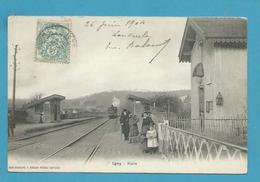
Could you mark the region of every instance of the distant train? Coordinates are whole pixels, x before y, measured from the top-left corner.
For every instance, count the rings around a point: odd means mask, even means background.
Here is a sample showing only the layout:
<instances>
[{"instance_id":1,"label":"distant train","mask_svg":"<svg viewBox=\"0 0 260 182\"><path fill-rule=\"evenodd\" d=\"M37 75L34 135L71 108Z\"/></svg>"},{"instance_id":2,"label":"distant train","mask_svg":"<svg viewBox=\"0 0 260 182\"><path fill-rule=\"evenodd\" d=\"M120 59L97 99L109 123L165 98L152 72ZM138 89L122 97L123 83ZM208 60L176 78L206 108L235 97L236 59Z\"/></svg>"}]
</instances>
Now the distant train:
<instances>
[{"instance_id":1,"label":"distant train","mask_svg":"<svg viewBox=\"0 0 260 182\"><path fill-rule=\"evenodd\" d=\"M108 109L108 115L110 119L117 118L117 107L114 107L112 104Z\"/></svg>"}]
</instances>

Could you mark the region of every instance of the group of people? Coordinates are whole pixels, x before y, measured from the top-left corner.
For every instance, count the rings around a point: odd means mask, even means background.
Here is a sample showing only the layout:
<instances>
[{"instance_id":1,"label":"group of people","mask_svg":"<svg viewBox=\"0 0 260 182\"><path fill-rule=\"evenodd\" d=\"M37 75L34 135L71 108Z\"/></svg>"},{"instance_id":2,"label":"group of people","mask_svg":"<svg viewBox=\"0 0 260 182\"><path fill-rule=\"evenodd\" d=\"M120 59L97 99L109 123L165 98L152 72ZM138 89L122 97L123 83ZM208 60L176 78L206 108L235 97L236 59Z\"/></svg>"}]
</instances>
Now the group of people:
<instances>
[{"instance_id":1,"label":"group of people","mask_svg":"<svg viewBox=\"0 0 260 182\"><path fill-rule=\"evenodd\" d=\"M139 133L138 124L139 120L137 116L128 111L128 110L124 109L120 117L121 131L124 136L124 140L129 142L131 143L135 143L140 142L140 145L143 152L148 153L155 153L158 147L157 130L156 132L155 124L151 117L151 113L149 112L144 112L142 115L142 119L141 130Z\"/></svg>"}]
</instances>

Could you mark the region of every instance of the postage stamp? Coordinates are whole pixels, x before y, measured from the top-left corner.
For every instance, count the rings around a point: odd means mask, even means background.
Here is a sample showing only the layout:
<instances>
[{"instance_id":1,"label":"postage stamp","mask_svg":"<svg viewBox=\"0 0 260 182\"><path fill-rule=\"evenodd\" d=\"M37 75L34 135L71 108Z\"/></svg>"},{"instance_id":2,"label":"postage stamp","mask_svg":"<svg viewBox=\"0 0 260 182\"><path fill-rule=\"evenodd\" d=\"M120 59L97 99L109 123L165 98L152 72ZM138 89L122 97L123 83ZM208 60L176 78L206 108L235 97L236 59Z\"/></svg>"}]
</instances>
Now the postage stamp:
<instances>
[{"instance_id":1,"label":"postage stamp","mask_svg":"<svg viewBox=\"0 0 260 182\"><path fill-rule=\"evenodd\" d=\"M70 21L58 22L42 20L37 21L37 33L35 49L35 61L43 62L56 63L69 63L70 61L70 55L71 41L72 33L70 29L71 27L71 23Z\"/></svg>"}]
</instances>

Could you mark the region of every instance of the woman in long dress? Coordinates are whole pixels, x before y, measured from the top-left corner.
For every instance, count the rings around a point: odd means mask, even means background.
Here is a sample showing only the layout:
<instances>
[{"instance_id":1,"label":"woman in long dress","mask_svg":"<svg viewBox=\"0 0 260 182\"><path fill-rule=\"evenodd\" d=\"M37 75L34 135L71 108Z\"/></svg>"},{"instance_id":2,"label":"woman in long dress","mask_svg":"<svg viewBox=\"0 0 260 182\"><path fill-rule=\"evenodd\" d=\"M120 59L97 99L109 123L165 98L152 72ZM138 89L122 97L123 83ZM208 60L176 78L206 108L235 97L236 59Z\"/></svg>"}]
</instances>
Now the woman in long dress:
<instances>
[{"instance_id":1,"label":"woman in long dress","mask_svg":"<svg viewBox=\"0 0 260 182\"><path fill-rule=\"evenodd\" d=\"M136 115L134 115L130 117L129 122L130 131L129 132L129 141L130 143L134 143L137 142L138 137L139 133L137 124L139 121L139 120Z\"/></svg>"},{"instance_id":2,"label":"woman in long dress","mask_svg":"<svg viewBox=\"0 0 260 182\"><path fill-rule=\"evenodd\" d=\"M140 146L143 152L147 153L148 152L147 143L147 139L146 134L149 129L149 119L147 118L147 114L145 111L142 115L143 119L141 130L140 141L141 139L140 144L141 142Z\"/></svg>"}]
</instances>

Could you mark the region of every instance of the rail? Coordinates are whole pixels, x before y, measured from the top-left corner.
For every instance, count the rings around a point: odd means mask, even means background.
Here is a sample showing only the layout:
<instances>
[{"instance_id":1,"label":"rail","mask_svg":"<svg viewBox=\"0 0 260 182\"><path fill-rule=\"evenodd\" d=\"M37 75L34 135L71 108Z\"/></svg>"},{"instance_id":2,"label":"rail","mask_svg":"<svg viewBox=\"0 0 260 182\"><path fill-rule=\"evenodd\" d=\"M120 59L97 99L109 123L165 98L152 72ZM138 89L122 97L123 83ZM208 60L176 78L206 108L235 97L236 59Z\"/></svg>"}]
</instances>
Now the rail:
<instances>
[{"instance_id":1,"label":"rail","mask_svg":"<svg viewBox=\"0 0 260 182\"><path fill-rule=\"evenodd\" d=\"M83 125L87 124L94 119L98 119L96 118L98 117L94 118L95 117L86 119L87 122L81 122L69 123L71 124L66 123L63 125L58 125L52 128L55 128L53 129L46 129L47 131L38 132L35 134L22 137L15 140L16 142L28 140L36 138L41 136L46 135L63 130L75 127L79 125ZM18 150L25 147L38 143L37 141L32 141L34 142L30 142L23 145L19 145L18 147L13 147L9 148L8 146L8 151L13 151Z\"/></svg>"},{"instance_id":2,"label":"rail","mask_svg":"<svg viewBox=\"0 0 260 182\"><path fill-rule=\"evenodd\" d=\"M44 161L54 156L58 153L71 146L78 142L87 136L92 133L105 124L109 121L111 120L109 119L107 120L106 120L100 124L99 124L90 130L89 130L85 133L84 133L76 138L65 144L65 145L58 149L54 152L50 154L44 158L40 160L40 162Z\"/></svg>"},{"instance_id":3,"label":"rail","mask_svg":"<svg viewBox=\"0 0 260 182\"><path fill-rule=\"evenodd\" d=\"M214 161L225 160L247 160L247 148L225 142L197 134L190 131L179 129L173 127L167 126L161 123L158 123L158 135L160 147L159 149L161 153L169 159L192 160Z\"/></svg>"}]
</instances>

